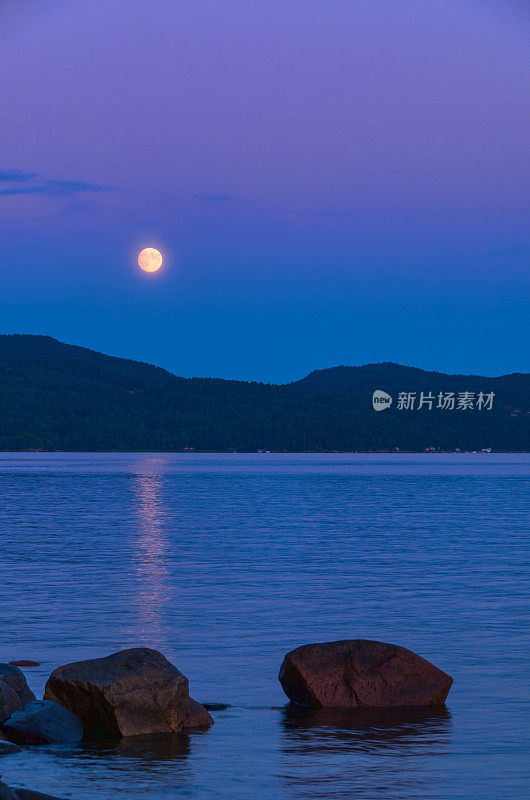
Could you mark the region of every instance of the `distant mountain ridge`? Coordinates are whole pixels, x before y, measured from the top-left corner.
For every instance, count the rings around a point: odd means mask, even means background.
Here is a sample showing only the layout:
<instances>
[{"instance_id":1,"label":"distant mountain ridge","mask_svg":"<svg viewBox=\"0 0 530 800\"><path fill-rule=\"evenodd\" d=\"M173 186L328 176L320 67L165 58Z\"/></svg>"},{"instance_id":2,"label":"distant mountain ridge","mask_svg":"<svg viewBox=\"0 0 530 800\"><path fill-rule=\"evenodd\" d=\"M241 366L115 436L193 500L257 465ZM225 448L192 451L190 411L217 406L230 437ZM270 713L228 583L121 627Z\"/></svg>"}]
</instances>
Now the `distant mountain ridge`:
<instances>
[{"instance_id":1,"label":"distant mountain ridge","mask_svg":"<svg viewBox=\"0 0 530 800\"><path fill-rule=\"evenodd\" d=\"M508 379L520 379L530 392L530 374L520 373L514 373L496 377L487 377L474 374L451 374L434 371L429 371L414 367L401 365L394 362L382 362L358 366L339 366L319 370L315 370L305 377L293 384L325 391L350 391L357 388L368 379L377 379L383 377L387 382L396 385L405 380L419 381L423 385L435 383L439 385L449 385L456 380L460 382L464 379L474 384L486 382L490 385L501 385Z\"/></svg>"},{"instance_id":2,"label":"distant mountain ridge","mask_svg":"<svg viewBox=\"0 0 530 800\"><path fill-rule=\"evenodd\" d=\"M314 371L300 380L284 385L206 378L181 378L150 364L113 357L44 336L0 335L0 450L139 450L174 451L186 449L255 451L261 449L285 451L421 451L431 448L448 451L465 450L530 451L530 375L521 372L493 378L432 372L388 362L355 367L342 366ZM467 393L477 396L495 393L491 410L437 408L439 395ZM383 411L373 411L372 394L378 389L392 397L392 404ZM400 396L414 394L414 408L399 408ZM421 393L434 400L418 410Z\"/></svg>"}]
</instances>

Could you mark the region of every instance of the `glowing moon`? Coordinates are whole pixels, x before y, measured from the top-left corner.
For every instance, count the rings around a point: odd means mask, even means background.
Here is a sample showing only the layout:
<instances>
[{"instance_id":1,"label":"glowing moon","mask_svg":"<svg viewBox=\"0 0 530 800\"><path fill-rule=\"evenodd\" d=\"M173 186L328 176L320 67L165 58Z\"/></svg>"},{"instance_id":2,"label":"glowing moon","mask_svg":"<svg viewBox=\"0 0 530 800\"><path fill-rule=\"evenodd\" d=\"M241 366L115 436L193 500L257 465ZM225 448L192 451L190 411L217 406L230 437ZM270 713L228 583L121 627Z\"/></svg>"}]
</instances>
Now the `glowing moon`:
<instances>
[{"instance_id":1,"label":"glowing moon","mask_svg":"<svg viewBox=\"0 0 530 800\"><path fill-rule=\"evenodd\" d=\"M146 247L138 254L138 264L142 270L149 273L156 272L162 266L163 260L162 255L156 248Z\"/></svg>"}]
</instances>

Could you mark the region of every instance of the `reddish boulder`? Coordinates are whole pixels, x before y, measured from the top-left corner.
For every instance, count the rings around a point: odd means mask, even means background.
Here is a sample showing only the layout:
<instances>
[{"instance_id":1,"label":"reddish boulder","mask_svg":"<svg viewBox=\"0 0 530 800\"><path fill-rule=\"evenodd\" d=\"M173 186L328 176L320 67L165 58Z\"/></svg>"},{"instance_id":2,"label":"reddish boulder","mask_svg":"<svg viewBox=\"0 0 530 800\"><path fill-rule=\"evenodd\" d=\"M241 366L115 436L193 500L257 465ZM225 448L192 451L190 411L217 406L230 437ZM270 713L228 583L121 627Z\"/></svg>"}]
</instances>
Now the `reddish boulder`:
<instances>
[{"instance_id":1,"label":"reddish boulder","mask_svg":"<svg viewBox=\"0 0 530 800\"><path fill-rule=\"evenodd\" d=\"M159 733L175 733L191 728L210 726L214 721L205 709L189 697L188 679L160 653L148 648L135 648L116 653L107 657L68 664L54 670L46 685L45 699L56 701L81 718L86 736L118 738L126 736Z\"/></svg>"},{"instance_id":2,"label":"reddish boulder","mask_svg":"<svg viewBox=\"0 0 530 800\"><path fill-rule=\"evenodd\" d=\"M286 694L293 703L308 707L341 707L345 708L440 705L444 703L453 681L451 677L420 656L400 646L379 642L358 639L305 645L297 648L286 655L280 670L279 679Z\"/></svg>"},{"instance_id":3,"label":"reddish boulder","mask_svg":"<svg viewBox=\"0 0 530 800\"><path fill-rule=\"evenodd\" d=\"M4 723L11 715L14 712L21 708L23 704L14 689L4 681L0 680L0 725Z\"/></svg>"},{"instance_id":4,"label":"reddish boulder","mask_svg":"<svg viewBox=\"0 0 530 800\"><path fill-rule=\"evenodd\" d=\"M12 688L17 695L22 706L36 699L34 694L29 688L23 673L17 666L0 662L0 680Z\"/></svg>"}]
</instances>

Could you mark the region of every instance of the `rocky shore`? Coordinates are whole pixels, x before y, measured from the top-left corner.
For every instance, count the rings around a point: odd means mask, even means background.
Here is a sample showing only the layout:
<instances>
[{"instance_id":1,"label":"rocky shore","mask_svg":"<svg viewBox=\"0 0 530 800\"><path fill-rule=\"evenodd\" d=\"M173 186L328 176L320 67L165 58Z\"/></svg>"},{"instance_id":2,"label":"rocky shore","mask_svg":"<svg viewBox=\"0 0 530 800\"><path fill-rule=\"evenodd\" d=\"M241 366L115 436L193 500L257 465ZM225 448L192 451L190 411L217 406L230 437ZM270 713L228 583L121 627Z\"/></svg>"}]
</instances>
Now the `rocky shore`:
<instances>
[{"instance_id":1,"label":"rocky shore","mask_svg":"<svg viewBox=\"0 0 530 800\"><path fill-rule=\"evenodd\" d=\"M21 747L43 745L75 745L84 740L113 740L145 734L174 734L207 728L214 723L209 711L190 696L188 678L156 650L143 647L121 651L105 657L66 664L54 670L47 681L43 700L37 700L17 663L0 664L0 728L5 739L0 739L0 756L20 752ZM313 708L388 708L443 705L452 683L451 677L417 654L400 646L374 641L356 639L304 645L286 654L280 670L279 680L292 705ZM59 800L48 795L22 788L12 789L0 780L0 800ZM31 667L37 662L17 662Z\"/></svg>"},{"instance_id":2,"label":"rocky shore","mask_svg":"<svg viewBox=\"0 0 530 800\"><path fill-rule=\"evenodd\" d=\"M144 734L175 733L206 728L213 724L213 719L207 710L189 695L189 680L159 652L146 648L136 648L119 652L106 657L68 664L56 669L48 679L43 700L37 700L29 688L22 670L12 664L0 664L0 726L5 739L0 741L0 756L20 751L20 746L51 744L75 745L83 739L113 739ZM0 800L58 800L26 789L12 789L0 782Z\"/></svg>"}]
</instances>

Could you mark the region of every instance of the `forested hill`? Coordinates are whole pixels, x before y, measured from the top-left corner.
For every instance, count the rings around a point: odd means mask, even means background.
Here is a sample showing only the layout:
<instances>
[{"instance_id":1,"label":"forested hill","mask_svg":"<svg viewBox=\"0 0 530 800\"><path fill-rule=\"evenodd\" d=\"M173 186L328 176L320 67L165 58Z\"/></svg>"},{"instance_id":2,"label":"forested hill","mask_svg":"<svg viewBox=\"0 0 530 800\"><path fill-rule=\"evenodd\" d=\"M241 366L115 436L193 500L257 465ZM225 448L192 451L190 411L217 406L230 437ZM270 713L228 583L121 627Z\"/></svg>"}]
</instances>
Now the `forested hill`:
<instances>
[{"instance_id":1,"label":"forested hill","mask_svg":"<svg viewBox=\"0 0 530 800\"><path fill-rule=\"evenodd\" d=\"M138 362L112 357L41 336L12 335L0 337L0 450L44 449L49 450L222 450L255 451L259 449L297 451L347 450L359 451L440 449L530 451L530 375L519 373L496 378L442 374L388 363L317 370L301 380L283 386L205 378L181 379L162 369ZM380 412L373 409L372 395L378 389L393 397L391 405Z\"/></svg>"}]
</instances>

